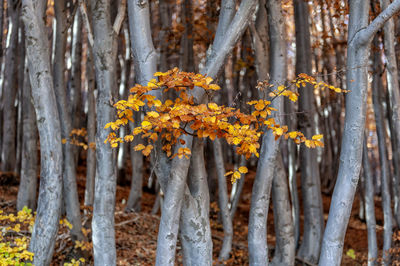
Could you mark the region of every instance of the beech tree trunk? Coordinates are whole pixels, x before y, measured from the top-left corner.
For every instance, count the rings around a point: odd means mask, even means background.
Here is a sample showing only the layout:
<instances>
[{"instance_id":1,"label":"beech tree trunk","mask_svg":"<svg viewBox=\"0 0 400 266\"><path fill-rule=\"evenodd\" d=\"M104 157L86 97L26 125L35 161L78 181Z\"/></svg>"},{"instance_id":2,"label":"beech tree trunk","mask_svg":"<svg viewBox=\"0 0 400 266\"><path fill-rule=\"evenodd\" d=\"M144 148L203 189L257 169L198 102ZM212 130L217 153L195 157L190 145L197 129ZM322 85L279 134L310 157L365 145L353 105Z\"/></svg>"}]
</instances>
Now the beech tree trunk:
<instances>
[{"instance_id":1,"label":"beech tree trunk","mask_svg":"<svg viewBox=\"0 0 400 266\"><path fill-rule=\"evenodd\" d=\"M259 160L258 162L256 175L253 186L250 210L248 239L249 255L250 265L269 265L267 239L267 228L266 226L272 182L276 165L276 161L279 149L279 140L276 141L272 131L268 130L263 135ZM268 19L270 43L270 78L269 83L274 85L273 89L286 83L286 54L285 25L283 17L281 3L273 0L267 0ZM283 99L279 97L274 99L272 106L278 110L274 115L277 123L280 123L279 110L283 111ZM266 80L267 76L259 76L259 80Z\"/></svg>"},{"instance_id":2,"label":"beech tree trunk","mask_svg":"<svg viewBox=\"0 0 400 266\"><path fill-rule=\"evenodd\" d=\"M56 96L57 106L61 123L61 137L67 141L63 146L63 195L65 207L66 207L67 219L73 226L71 230L72 239L82 241L84 237L81 231L82 224L81 220L80 207L76 179L76 171L75 160L73 150L73 146L69 141L72 128L71 123L71 117L68 111L66 90L65 71L66 66L65 61L67 34L66 24L67 16L66 12L67 12L65 0L60 0L55 3L55 15L57 20L56 27L56 32L53 70L54 78L54 88Z\"/></svg>"},{"instance_id":3,"label":"beech tree trunk","mask_svg":"<svg viewBox=\"0 0 400 266\"><path fill-rule=\"evenodd\" d=\"M351 91L346 95L346 113L344 131L341 148L340 162L338 176L333 194L327 223L324 235L320 258L319 265L340 265L343 251L343 244L347 226L349 219L360 172L362 155L363 135L365 123L365 117L368 81L367 71L369 46L375 34L384 24L389 19L400 10L400 0L396 0L383 11L368 25L369 7L369 3L362 0L354 0L350 2L350 12L347 55L347 89Z\"/></svg>"},{"instance_id":4,"label":"beech tree trunk","mask_svg":"<svg viewBox=\"0 0 400 266\"><path fill-rule=\"evenodd\" d=\"M298 256L311 263L317 263L320 250L324 225L322 203L319 169L317 159L317 150L308 148L304 145L300 145L300 152L301 187L302 191L304 218L304 230ZM309 27L308 3L302 0L294 0L294 9L296 32L296 74L305 73L311 75L312 67L310 59L311 57L311 47ZM313 86L308 84L306 87L301 86L298 89L300 95L299 100L298 130L303 133L306 137L311 138L315 131L314 115L315 115Z\"/></svg>"},{"instance_id":5,"label":"beech tree trunk","mask_svg":"<svg viewBox=\"0 0 400 266\"><path fill-rule=\"evenodd\" d=\"M35 255L33 263L38 266L49 265L53 254L56 235L58 230L61 206L62 182L62 151L60 122L56 104L56 99L54 91L53 80L51 73L49 48L41 11L37 6L44 5L44 0L33 1L31 0L22 0L22 17L24 21L27 41L26 44L29 73L36 115L37 124L40 138L41 162L41 175L37 213L30 244L30 249Z\"/></svg>"},{"instance_id":6,"label":"beech tree trunk","mask_svg":"<svg viewBox=\"0 0 400 266\"><path fill-rule=\"evenodd\" d=\"M117 87L116 74L116 56L117 52L116 39L116 35L111 21L110 8L110 0L91 0L91 7L94 43L93 48L93 54L95 70L97 91L98 91L96 105L97 120L96 127L97 131L96 136L96 178L94 196L92 228L93 236L92 234L95 265L116 265L116 254L114 220L116 184L116 154L109 144L104 142L110 132L110 129L104 129L105 125L114 119L113 98L112 92Z\"/></svg>"},{"instance_id":7,"label":"beech tree trunk","mask_svg":"<svg viewBox=\"0 0 400 266\"><path fill-rule=\"evenodd\" d=\"M37 183L38 171L38 158L37 143L38 135L35 114L35 110L31 98L32 98L31 89L29 78L28 65L24 63L24 80L22 90L22 120L23 128L21 160L21 167L20 182L17 199L17 211L21 210L25 206L33 210L37 209L36 208Z\"/></svg>"},{"instance_id":8,"label":"beech tree trunk","mask_svg":"<svg viewBox=\"0 0 400 266\"><path fill-rule=\"evenodd\" d=\"M10 171L14 171L16 159L16 139L17 113L17 109L15 106L15 100L18 88L17 76L18 70L17 66L18 64L18 33L20 17L20 8L19 1L15 0L11 0L6 4L8 5L9 25L9 42L5 57L4 83L3 108L3 125L1 155L1 169L3 172Z\"/></svg>"}]
</instances>

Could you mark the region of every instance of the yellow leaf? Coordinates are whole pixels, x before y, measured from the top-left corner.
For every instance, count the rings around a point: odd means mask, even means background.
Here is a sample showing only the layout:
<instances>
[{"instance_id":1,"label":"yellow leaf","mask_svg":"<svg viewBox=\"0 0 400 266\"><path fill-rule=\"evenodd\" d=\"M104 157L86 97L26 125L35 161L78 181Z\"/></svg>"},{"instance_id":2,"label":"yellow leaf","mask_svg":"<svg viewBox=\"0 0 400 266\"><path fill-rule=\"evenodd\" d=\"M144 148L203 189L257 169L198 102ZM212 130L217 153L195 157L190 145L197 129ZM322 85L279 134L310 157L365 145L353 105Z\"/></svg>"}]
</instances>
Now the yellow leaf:
<instances>
[{"instance_id":1,"label":"yellow leaf","mask_svg":"<svg viewBox=\"0 0 400 266\"><path fill-rule=\"evenodd\" d=\"M151 152L152 148L153 150L153 145L147 145L146 147L142 152L143 155L148 156Z\"/></svg>"},{"instance_id":2,"label":"yellow leaf","mask_svg":"<svg viewBox=\"0 0 400 266\"><path fill-rule=\"evenodd\" d=\"M323 135L321 134L317 135L315 135L311 138L314 140L321 140L323 137Z\"/></svg>"},{"instance_id":3,"label":"yellow leaf","mask_svg":"<svg viewBox=\"0 0 400 266\"><path fill-rule=\"evenodd\" d=\"M116 142L115 142L111 144L111 147L114 148L118 147L118 143Z\"/></svg>"},{"instance_id":4,"label":"yellow leaf","mask_svg":"<svg viewBox=\"0 0 400 266\"><path fill-rule=\"evenodd\" d=\"M154 111L151 111L146 114L150 117L156 118L160 116L159 113L158 113Z\"/></svg>"},{"instance_id":5,"label":"yellow leaf","mask_svg":"<svg viewBox=\"0 0 400 266\"><path fill-rule=\"evenodd\" d=\"M227 174L226 172L224 176L227 176L233 174L233 171L228 171Z\"/></svg>"},{"instance_id":6,"label":"yellow leaf","mask_svg":"<svg viewBox=\"0 0 400 266\"><path fill-rule=\"evenodd\" d=\"M219 86L215 84L211 84L210 86L209 84L209 89L212 90L216 90L214 91L219 90L220 90L220 86Z\"/></svg>"},{"instance_id":7,"label":"yellow leaf","mask_svg":"<svg viewBox=\"0 0 400 266\"><path fill-rule=\"evenodd\" d=\"M158 88L156 79L152 79L148 82L147 87L152 88Z\"/></svg>"},{"instance_id":8,"label":"yellow leaf","mask_svg":"<svg viewBox=\"0 0 400 266\"><path fill-rule=\"evenodd\" d=\"M238 171L243 174L247 173L248 172L248 168L244 166L242 166L238 168Z\"/></svg>"},{"instance_id":9,"label":"yellow leaf","mask_svg":"<svg viewBox=\"0 0 400 266\"><path fill-rule=\"evenodd\" d=\"M277 136L281 136L283 134L284 130L283 129L279 127L280 128L276 128L274 131Z\"/></svg>"},{"instance_id":10,"label":"yellow leaf","mask_svg":"<svg viewBox=\"0 0 400 266\"><path fill-rule=\"evenodd\" d=\"M255 106L255 109L259 111L263 110L265 106L264 102L263 101L259 101Z\"/></svg>"},{"instance_id":11,"label":"yellow leaf","mask_svg":"<svg viewBox=\"0 0 400 266\"><path fill-rule=\"evenodd\" d=\"M208 85L214 80L210 77L206 77L205 80L207 85Z\"/></svg>"},{"instance_id":12,"label":"yellow leaf","mask_svg":"<svg viewBox=\"0 0 400 266\"><path fill-rule=\"evenodd\" d=\"M219 109L217 104L215 103L209 103L208 106L208 108L214 111L215 111Z\"/></svg>"},{"instance_id":13,"label":"yellow leaf","mask_svg":"<svg viewBox=\"0 0 400 266\"><path fill-rule=\"evenodd\" d=\"M135 146L134 149L135 151L139 151L145 149L145 146L143 144L139 144Z\"/></svg>"},{"instance_id":14,"label":"yellow leaf","mask_svg":"<svg viewBox=\"0 0 400 266\"><path fill-rule=\"evenodd\" d=\"M240 179L241 176L240 172L236 171L233 173L233 178L236 179Z\"/></svg>"},{"instance_id":15,"label":"yellow leaf","mask_svg":"<svg viewBox=\"0 0 400 266\"><path fill-rule=\"evenodd\" d=\"M142 122L141 125L144 130L150 130L152 128L152 124L150 122L145 120L145 121Z\"/></svg>"},{"instance_id":16,"label":"yellow leaf","mask_svg":"<svg viewBox=\"0 0 400 266\"><path fill-rule=\"evenodd\" d=\"M67 140L68 139L63 138L61 142L63 143L61 144L66 144Z\"/></svg>"},{"instance_id":17,"label":"yellow leaf","mask_svg":"<svg viewBox=\"0 0 400 266\"><path fill-rule=\"evenodd\" d=\"M124 138L125 141L128 142L132 141L134 138L134 136L132 135L126 135Z\"/></svg>"},{"instance_id":18,"label":"yellow leaf","mask_svg":"<svg viewBox=\"0 0 400 266\"><path fill-rule=\"evenodd\" d=\"M290 138L294 139L295 138L297 137L297 131L293 131L288 133Z\"/></svg>"},{"instance_id":19,"label":"yellow leaf","mask_svg":"<svg viewBox=\"0 0 400 266\"><path fill-rule=\"evenodd\" d=\"M157 72L153 75L157 77L158 76L163 76L168 75L168 72Z\"/></svg>"}]
</instances>

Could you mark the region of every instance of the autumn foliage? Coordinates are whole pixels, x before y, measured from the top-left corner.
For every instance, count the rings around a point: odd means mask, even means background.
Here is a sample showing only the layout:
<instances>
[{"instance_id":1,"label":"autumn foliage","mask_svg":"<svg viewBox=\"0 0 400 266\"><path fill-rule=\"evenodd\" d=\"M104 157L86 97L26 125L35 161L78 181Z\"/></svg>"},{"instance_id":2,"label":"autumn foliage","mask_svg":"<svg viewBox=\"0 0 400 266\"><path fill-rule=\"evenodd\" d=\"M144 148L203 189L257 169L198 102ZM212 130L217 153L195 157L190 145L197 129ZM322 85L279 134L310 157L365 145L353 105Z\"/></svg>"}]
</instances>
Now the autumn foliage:
<instances>
[{"instance_id":1,"label":"autumn foliage","mask_svg":"<svg viewBox=\"0 0 400 266\"><path fill-rule=\"evenodd\" d=\"M213 83L213 78L199 74L183 72L175 68L164 73L158 72L154 73L155 78L149 81L147 86L137 85L130 89L130 94L127 100L118 101L114 106L118 111L118 120L109 123L104 127L112 129L105 142L116 148L120 142L132 142L135 137L145 138L146 144L138 144L133 148L137 151L142 151L143 155L148 156L154 147L156 141L162 139L162 148L169 157L189 158L192 151L188 148L179 148L177 153L173 154L173 146L179 142L183 145L185 141L179 137L186 134L201 138L208 138L212 140L216 138L224 138L228 144L236 145L236 154L243 155L248 159L253 155L259 156L259 140L265 130L271 130L277 139L282 136L292 139L296 144L304 143L309 148L323 147L322 135L315 135L308 139L300 131L289 131L287 126L278 124L273 115L276 109L271 106L271 102L277 97L286 97L295 102L298 98L298 93L292 90L309 83L318 88L323 88L327 87L337 92L342 92L342 90L323 83L318 83L310 76L302 74L288 86L283 85L277 86L275 90L271 90L274 86L265 81L259 83L257 88L268 92L271 100L262 99L250 101L247 104L253 107L254 111L249 115L236 108L219 105L213 102L196 104L190 92L196 87L202 88L211 98L212 92L220 90L219 86ZM144 115L140 125L136 127L128 134L121 139L116 132L119 128L125 126L130 122L134 122L134 113L142 110ZM155 90L161 90L165 93L171 90L175 91L176 98L162 101L150 93ZM237 172L228 172L227 175L232 175L232 182L239 178L241 173L247 173L247 167L241 167Z\"/></svg>"}]
</instances>

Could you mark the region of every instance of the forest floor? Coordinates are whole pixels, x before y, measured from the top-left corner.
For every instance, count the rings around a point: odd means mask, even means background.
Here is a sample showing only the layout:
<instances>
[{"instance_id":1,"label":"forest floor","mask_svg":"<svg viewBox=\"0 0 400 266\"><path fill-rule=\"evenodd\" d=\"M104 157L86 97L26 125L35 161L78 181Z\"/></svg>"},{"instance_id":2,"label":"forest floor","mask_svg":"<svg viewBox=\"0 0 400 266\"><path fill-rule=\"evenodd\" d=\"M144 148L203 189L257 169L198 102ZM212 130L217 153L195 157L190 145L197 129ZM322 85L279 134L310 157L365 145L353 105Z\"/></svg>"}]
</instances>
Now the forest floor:
<instances>
[{"instance_id":1,"label":"forest floor","mask_svg":"<svg viewBox=\"0 0 400 266\"><path fill-rule=\"evenodd\" d=\"M160 216L150 214L155 198L154 193L145 189L142 201L142 213L124 213L124 206L129 194L129 186L117 186L117 192L116 209L115 216L118 265L153 265L155 260L158 227ZM247 239L249 210L252 184L254 179L254 172L250 171L247 175L244 190L234 220L234 230L233 249L231 253L231 258L222 264L226 265L248 265ZM356 196L345 240L342 265L366 265L368 246L366 226L365 222L359 219L359 198ZM5 212L15 212L16 200L18 188L17 182L5 182L5 177L0 176L0 208ZM74 249L71 240L67 237L68 233L66 228L62 228L56 246L53 265L60 265L64 261L70 261ZM218 253L220 249L223 237L223 229L221 224L218 220L218 209L216 203L212 203L210 210L211 223L213 238L214 260L217 261ZM380 198L376 197L377 236L379 248L382 248L383 216L380 208L381 204ZM272 253L275 240L272 207L268 219L268 243ZM83 198L85 181L85 169L80 166L78 176L79 195ZM324 217L326 221L330 203L330 197L323 195ZM176 265L182 265L179 242L178 244L177 254L178 259ZM86 224L90 227L90 217L86 216ZM296 265L301 265L300 261L296 260ZM301 215L301 231L303 217ZM89 262L93 259L89 257Z\"/></svg>"}]
</instances>

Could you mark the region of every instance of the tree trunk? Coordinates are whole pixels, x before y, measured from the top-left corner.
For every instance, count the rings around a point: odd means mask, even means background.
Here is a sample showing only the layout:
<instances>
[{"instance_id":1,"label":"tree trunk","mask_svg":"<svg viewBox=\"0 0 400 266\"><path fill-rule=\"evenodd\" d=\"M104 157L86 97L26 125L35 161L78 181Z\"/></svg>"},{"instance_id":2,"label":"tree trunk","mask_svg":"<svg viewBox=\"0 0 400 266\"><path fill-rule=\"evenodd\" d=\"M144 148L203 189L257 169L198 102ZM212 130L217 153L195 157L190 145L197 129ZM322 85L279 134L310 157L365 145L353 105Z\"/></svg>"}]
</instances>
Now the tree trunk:
<instances>
[{"instance_id":1,"label":"tree trunk","mask_svg":"<svg viewBox=\"0 0 400 266\"><path fill-rule=\"evenodd\" d=\"M91 6L94 40L93 52L96 80L96 84L98 92L96 106L97 120L96 127L97 131L96 138L96 177L94 197L93 216L92 225L93 237L94 261L95 265L116 265L116 254L114 220L116 185L116 177L115 152L109 144L105 144L104 142L111 130L103 127L115 118L114 113L112 91L117 87L116 76L116 59L117 49L114 31L110 16L110 0L91 0Z\"/></svg>"},{"instance_id":2,"label":"tree trunk","mask_svg":"<svg viewBox=\"0 0 400 266\"><path fill-rule=\"evenodd\" d=\"M288 189L288 182L284 168L281 154L278 154L272 186L272 196L274 219L274 223L276 238L276 243L274 257L270 265L294 265L295 259L295 248L294 227Z\"/></svg>"},{"instance_id":3,"label":"tree trunk","mask_svg":"<svg viewBox=\"0 0 400 266\"><path fill-rule=\"evenodd\" d=\"M383 261L384 265L388 265L390 262L390 257L389 250L391 247L392 233L393 233L391 201L391 192L389 188L390 176L390 172L386 147L386 138L387 138L385 130L385 117L383 113L382 102L383 99L382 94L383 86L380 74L382 73L381 62L380 58L382 53L375 51L373 57L373 78L372 89L373 107L375 116L376 130L378 140L379 158L381 174L381 187L382 205L384 220L384 225L383 256ZM375 49L378 49L379 43L375 37L374 45Z\"/></svg>"},{"instance_id":4,"label":"tree trunk","mask_svg":"<svg viewBox=\"0 0 400 266\"><path fill-rule=\"evenodd\" d=\"M340 265L343 251L343 244L347 226L349 219L360 172L362 155L363 136L365 121L366 105L368 81L367 71L369 46L373 37L376 33L384 24L389 19L400 9L400 0L396 0L368 25L369 9L369 3L362 0L354 0L350 2L350 12L348 42L347 61L347 89L351 91L346 95L346 112L344 132L342 141L340 163L338 176L333 194L327 223L324 235L319 264L322 265Z\"/></svg>"},{"instance_id":5,"label":"tree trunk","mask_svg":"<svg viewBox=\"0 0 400 266\"><path fill-rule=\"evenodd\" d=\"M61 123L61 138L68 140L63 146L63 195L65 207L66 207L67 219L73 226L71 230L72 239L82 241L84 237L81 231L81 222L80 205L78 195L76 179L76 169L73 148L73 144L69 141L71 130L71 117L67 108L66 84L65 77L65 59L67 35L66 22L67 18L66 13L67 12L65 0L60 0L55 3L55 15L57 20L56 27L56 31L53 72L54 74L54 87L59 115Z\"/></svg>"},{"instance_id":6,"label":"tree trunk","mask_svg":"<svg viewBox=\"0 0 400 266\"><path fill-rule=\"evenodd\" d=\"M317 159L317 150L308 148L304 145L300 145L300 152L301 185L303 202L304 218L304 229L302 242L300 246L298 256L306 261L317 264L321 245L324 224L323 215L319 170ZM296 74L305 73L310 75L312 70L311 61L308 59L311 58L311 48L309 26L308 3L302 0L294 0L294 8L296 32ZM315 110L313 88L312 84L305 87L301 86L298 88L300 96L299 101L298 130L303 133L306 137L310 138L315 131L314 118Z\"/></svg>"},{"instance_id":7,"label":"tree trunk","mask_svg":"<svg viewBox=\"0 0 400 266\"><path fill-rule=\"evenodd\" d=\"M267 229L266 225L267 219L271 188L279 147L279 140L276 141L272 131L268 130L263 136L260 154L255 180L253 186L250 210L248 240L250 265L268 265L268 248L266 239L267 233ZM281 3L273 0L267 0L268 19L270 42L270 67L271 71L270 82L275 88L286 83L286 56L285 25L282 13ZM280 123L279 111L283 112L283 102L281 96L273 100L272 106L278 110L275 117L277 123ZM267 76L259 76L259 80L266 80Z\"/></svg>"},{"instance_id":8,"label":"tree trunk","mask_svg":"<svg viewBox=\"0 0 400 266\"><path fill-rule=\"evenodd\" d=\"M24 21L27 41L26 45L28 61L28 65L36 116L40 139L41 161L41 174L39 194L37 213L30 244L30 249L35 255L33 263L38 266L49 265L53 254L56 235L58 230L60 214L62 187L62 151L60 122L57 109L52 76L51 72L48 43L42 18L42 14L31 0L24 0L22 3L22 17ZM43 5L44 0L34 2Z\"/></svg>"},{"instance_id":9,"label":"tree trunk","mask_svg":"<svg viewBox=\"0 0 400 266\"><path fill-rule=\"evenodd\" d=\"M226 182L224 162L223 157L221 141L217 138L213 142L213 147L215 163L217 172L218 180L218 204L220 211L220 216L222 221L224 232L224 237L221 249L219 255L219 261L228 260L232 247L233 229L232 220L230 216L229 207L228 191Z\"/></svg>"},{"instance_id":10,"label":"tree trunk","mask_svg":"<svg viewBox=\"0 0 400 266\"><path fill-rule=\"evenodd\" d=\"M1 156L1 171L14 171L16 158L16 140L17 110L15 106L15 100L17 93L18 85L17 87L18 59L18 32L20 17L19 18L20 10L20 6L17 0L10 0L8 3L9 27L9 32L8 34L9 42L5 57L4 85L3 96L3 124Z\"/></svg>"},{"instance_id":11,"label":"tree trunk","mask_svg":"<svg viewBox=\"0 0 400 266\"><path fill-rule=\"evenodd\" d=\"M22 105L23 109L22 114L23 134L22 141L21 168L20 183L18 191L17 204L17 211L21 210L25 206L33 210L37 209L36 208L37 180L38 169L37 142L38 136L35 118L35 110L31 100L32 95L31 92L31 88L29 78L28 66L24 64L24 83L22 89Z\"/></svg>"},{"instance_id":12,"label":"tree trunk","mask_svg":"<svg viewBox=\"0 0 400 266\"><path fill-rule=\"evenodd\" d=\"M93 206L94 198L95 179L96 173L96 108L96 101L94 93L95 87L95 82L93 61L93 57L91 49L88 49L87 57L86 72L86 76L88 87L88 94L87 99L88 103L87 120L87 128L88 142L86 176L85 192L84 203L85 206Z\"/></svg>"},{"instance_id":13,"label":"tree trunk","mask_svg":"<svg viewBox=\"0 0 400 266\"><path fill-rule=\"evenodd\" d=\"M375 214L374 195L373 176L370 165L368 157L368 153L367 144L364 140L363 149L363 168L365 183L365 209L368 237L368 266L376 265L376 260L378 256L377 240L376 233L376 221Z\"/></svg>"},{"instance_id":14,"label":"tree trunk","mask_svg":"<svg viewBox=\"0 0 400 266\"><path fill-rule=\"evenodd\" d=\"M384 51L386 59L386 63L387 87L390 99L391 119L393 139L393 158L394 164L398 165L400 162L400 155L398 154L400 142L400 93L398 71L395 49L395 44L394 19L389 19L384 26ZM393 189L395 218L399 226L400 224L400 196L399 187L400 177L397 175L393 177ZM382 9L386 9L391 2L388 0L380 0L381 6ZM399 174L397 170L395 173Z\"/></svg>"}]
</instances>

